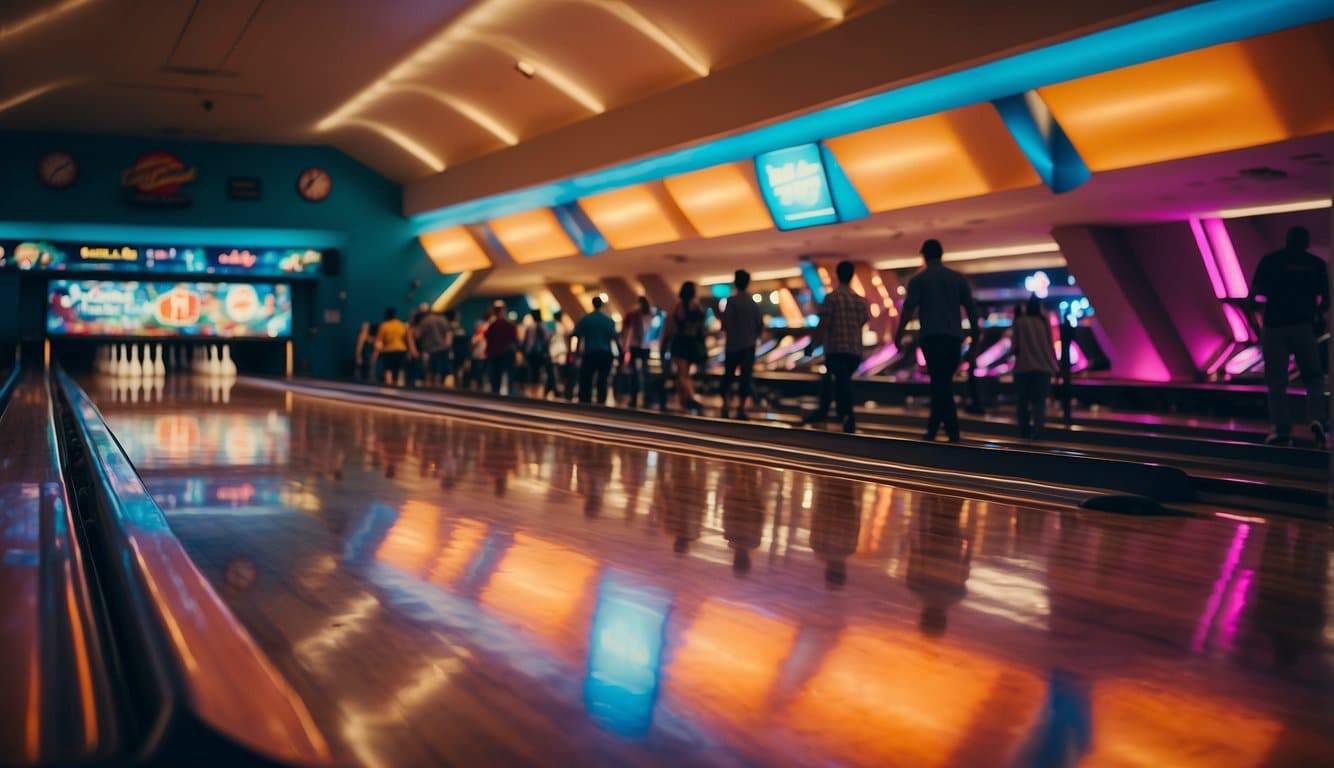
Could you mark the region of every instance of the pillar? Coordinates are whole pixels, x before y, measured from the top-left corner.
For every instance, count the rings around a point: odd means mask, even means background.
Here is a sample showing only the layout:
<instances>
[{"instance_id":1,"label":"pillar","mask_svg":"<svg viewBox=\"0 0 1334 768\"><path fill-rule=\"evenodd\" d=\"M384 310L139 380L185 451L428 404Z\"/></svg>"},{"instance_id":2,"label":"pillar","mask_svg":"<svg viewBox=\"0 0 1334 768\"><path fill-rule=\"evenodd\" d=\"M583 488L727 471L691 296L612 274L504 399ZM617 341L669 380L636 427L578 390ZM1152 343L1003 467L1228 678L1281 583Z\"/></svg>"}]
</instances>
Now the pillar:
<instances>
[{"instance_id":1,"label":"pillar","mask_svg":"<svg viewBox=\"0 0 1334 768\"><path fill-rule=\"evenodd\" d=\"M651 303L662 312L670 312L675 307L677 300L677 293L659 274L644 274L637 277Z\"/></svg>"},{"instance_id":2,"label":"pillar","mask_svg":"<svg viewBox=\"0 0 1334 768\"><path fill-rule=\"evenodd\" d=\"M576 322L587 314L584 307L575 294L570 284L561 282L553 282L546 285L547 290L552 294L564 315L572 322Z\"/></svg>"}]
</instances>

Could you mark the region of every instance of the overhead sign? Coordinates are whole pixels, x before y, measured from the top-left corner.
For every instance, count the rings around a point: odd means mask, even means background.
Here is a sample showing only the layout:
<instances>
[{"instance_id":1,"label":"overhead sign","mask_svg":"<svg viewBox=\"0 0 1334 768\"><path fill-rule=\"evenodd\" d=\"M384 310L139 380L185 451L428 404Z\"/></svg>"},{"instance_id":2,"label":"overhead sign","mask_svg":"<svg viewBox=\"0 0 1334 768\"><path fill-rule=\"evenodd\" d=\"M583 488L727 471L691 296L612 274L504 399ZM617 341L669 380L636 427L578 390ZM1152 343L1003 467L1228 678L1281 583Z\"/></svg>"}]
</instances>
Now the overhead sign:
<instances>
[{"instance_id":1,"label":"overhead sign","mask_svg":"<svg viewBox=\"0 0 1334 768\"><path fill-rule=\"evenodd\" d=\"M287 277L316 277L320 272L324 254L318 250L303 248L178 246L111 243L84 243L34 240L30 241L0 241L0 269L68 272L150 272L168 274L200 274Z\"/></svg>"},{"instance_id":2,"label":"overhead sign","mask_svg":"<svg viewBox=\"0 0 1334 768\"><path fill-rule=\"evenodd\" d=\"M838 222L839 218L834 203L819 146L815 142L764 153L755 158L757 177L761 191L776 226L782 231Z\"/></svg>"},{"instance_id":3,"label":"overhead sign","mask_svg":"<svg viewBox=\"0 0 1334 768\"><path fill-rule=\"evenodd\" d=\"M185 186L196 179L197 173L195 168L187 165L179 158L168 152L159 150L143 154L128 168L122 172L121 183L127 200L138 204L156 206L179 206L188 205L190 201L185 192Z\"/></svg>"},{"instance_id":4,"label":"overhead sign","mask_svg":"<svg viewBox=\"0 0 1334 768\"><path fill-rule=\"evenodd\" d=\"M288 284L142 282L56 279L48 284L47 332L53 335L160 337L285 338L290 336L292 320L291 288Z\"/></svg>"}]
</instances>

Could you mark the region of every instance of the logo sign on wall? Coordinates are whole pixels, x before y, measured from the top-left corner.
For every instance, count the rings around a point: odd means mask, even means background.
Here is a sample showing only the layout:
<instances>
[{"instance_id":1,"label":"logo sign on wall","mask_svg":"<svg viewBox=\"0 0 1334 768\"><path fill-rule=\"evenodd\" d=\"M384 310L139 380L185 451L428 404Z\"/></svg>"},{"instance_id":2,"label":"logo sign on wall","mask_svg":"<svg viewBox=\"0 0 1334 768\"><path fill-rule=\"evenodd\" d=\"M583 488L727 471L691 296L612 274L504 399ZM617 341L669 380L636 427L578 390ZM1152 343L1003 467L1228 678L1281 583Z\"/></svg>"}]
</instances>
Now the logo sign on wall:
<instances>
[{"instance_id":1,"label":"logo sign on wall","mask_svg":"<svg viewBox=\"0 0 1334 768\"><path fill-rule=\"evenodd\" d=\"M172 153L158 150L142 155L128 168L122 172L121 181L123 191L127 200L133 203L150 206L183 206L191 203L184 188L196 179L197 173L195 168L187 165Z\"/></svg>"},{"instance_id":2,"label":"logo sign on wall","mask_svg":"<svg viewBox=\"0 0 1334 768\"><path fill-rule=\"evenodd\" d=\"M787 230L832 223L839 221L818 144L811 143L769 152L755 158L757 176L761 190L777 227L781 230Z\"/></svg>"},{"instance_id":3,"label":"logo sign on wall","mask_svg":"<svg viewBox=\"0 0 1334 768\"><path fill-rule=\"evenodd\" d=\"M292 302L290 285L283 283L274 284L76 280L55 279L48 282L47 332L52 335L75 336L273 338L290 338L292 323Z\"/></svg>"}]
</instances>

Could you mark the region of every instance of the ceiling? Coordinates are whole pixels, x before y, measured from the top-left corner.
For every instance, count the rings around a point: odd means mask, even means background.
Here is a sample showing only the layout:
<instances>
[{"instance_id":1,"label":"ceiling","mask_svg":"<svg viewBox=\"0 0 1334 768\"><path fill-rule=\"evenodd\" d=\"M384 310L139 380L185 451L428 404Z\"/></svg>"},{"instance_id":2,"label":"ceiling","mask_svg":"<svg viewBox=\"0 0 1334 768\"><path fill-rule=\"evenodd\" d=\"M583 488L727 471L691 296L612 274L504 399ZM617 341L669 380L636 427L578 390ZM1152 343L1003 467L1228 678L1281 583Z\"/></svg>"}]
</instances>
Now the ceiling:
<instances>
[{"instance_id":1,"label":"ceiling","mask_svg":"<svg viewBox=\"0 0 1334 768\"><path fill-rule=\"evenodd\" d=\"M738 267L760 272L790 270L803 255L911 264L923 238L941 238L948 251L1009 254L1026 258L1036 253L1042 261L1060 257L1052 252L1051 228L1065 224L1131 225L1173 220L1230 209L1329 198L1331 149L1328 134L1211 155L1099 173L1081 188L1059 196L1040 185L946 202L887 211L847 223L786 232L770 229L722 237L675 242L550 261L520 269L500 267L488 275L479 292L486 294L507 294L534 291L551 282L597 284L604 277L657 273L672 283L723 277ZM1328 249L1328 227L1313 230L1317 248ZM1241 173L1243 169L1275 169L1283 174ZM988 261L979 261L977 267L987 268Z\"/></svg>"},{"instance_id":2,"label":"ceiling","mask_svg":"<svg viewBox=\"0 0 1334 768\"><path fill-rule=\"evenodd\" d=\"M701 78L833 26L884 0L375 0L8 0L0 4L0 130L59 130L254 142L334 144L397 181L416 179Z\"/></svg>"}]
</instances>

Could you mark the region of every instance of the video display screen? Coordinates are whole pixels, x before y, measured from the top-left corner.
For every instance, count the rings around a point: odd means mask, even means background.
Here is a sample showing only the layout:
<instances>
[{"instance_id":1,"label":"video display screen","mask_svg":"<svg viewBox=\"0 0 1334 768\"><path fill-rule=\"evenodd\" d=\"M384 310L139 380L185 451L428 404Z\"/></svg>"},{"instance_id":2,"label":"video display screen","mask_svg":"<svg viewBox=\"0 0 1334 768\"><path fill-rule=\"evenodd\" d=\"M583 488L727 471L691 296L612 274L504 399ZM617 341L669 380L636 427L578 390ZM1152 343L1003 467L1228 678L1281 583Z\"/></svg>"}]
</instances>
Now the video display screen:
<instances>
[{"instance_id":1,"label":"video display screen","mask_svg":"<svg viewBox=\"0 0 1334 768\"><path fill-rule=\"evenodd\" d=\"M213 247L111 243L86 243L32 240L28 241L0 241L0 268L27 271L122 272L153 272L165 274L200 274L311 278L319 276L324 255L321 251L305 248L246 247Z\"/></svg>"},{"instance_id":2,"label":"video display screen","mask_svg":"<svg viewBox=\"0 0 1334 768\"><path fill-rule=\"evenodd\" d=\"M819 146L812 143L764 153L755 158L757 179L764 199L776 225L781 231L833 223L839 220Z\"/></svg>"},{"instance_id":3,"label":"video display screen","mask_svg":"<svg viewBox=\"0 0 1334 768\"><path fill-rule=\"evenodd\" d=\"M285 338L291 335L292 313L291 287L286 284L273 284L70 280L56 279L48 284L47 332L53 335L80 336L260 338L264 339Z\"/></svg>"}]
</instances>

